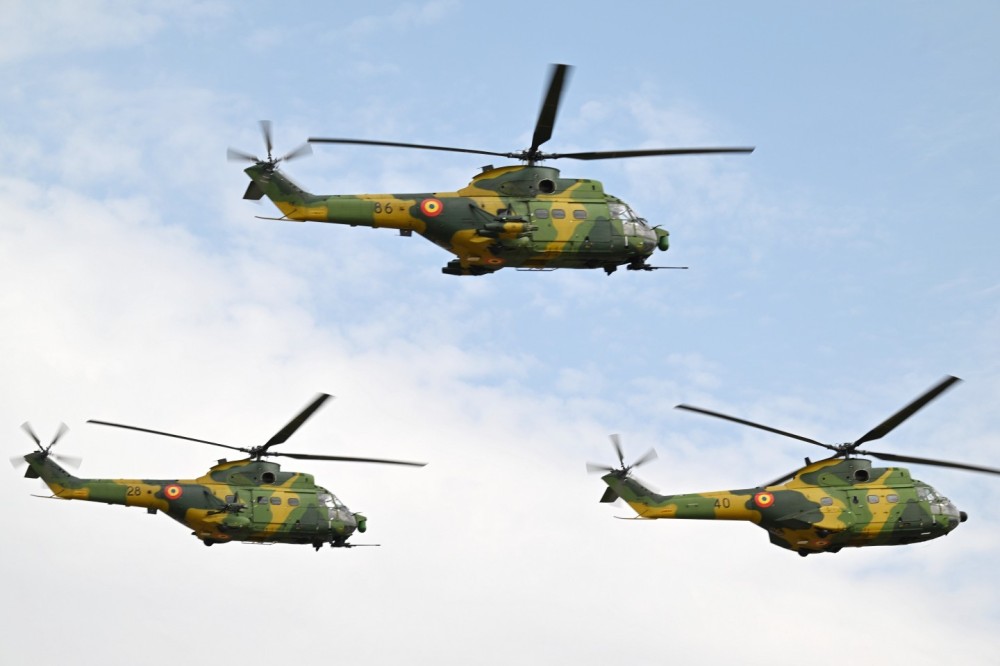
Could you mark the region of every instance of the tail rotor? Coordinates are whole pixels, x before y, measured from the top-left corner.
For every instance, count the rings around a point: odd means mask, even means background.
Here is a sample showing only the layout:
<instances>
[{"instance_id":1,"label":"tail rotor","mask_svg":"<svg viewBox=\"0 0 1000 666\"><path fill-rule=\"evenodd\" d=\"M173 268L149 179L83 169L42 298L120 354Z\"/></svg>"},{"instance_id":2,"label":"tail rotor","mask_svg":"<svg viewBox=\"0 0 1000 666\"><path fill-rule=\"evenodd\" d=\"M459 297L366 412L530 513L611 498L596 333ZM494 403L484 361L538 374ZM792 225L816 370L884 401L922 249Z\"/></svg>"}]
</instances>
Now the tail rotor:
<instances>
[{"instance_id":1,"label":"tail rotor","mask_svg":"<svg viewBox=\"0 0 1000 666\"><path fill-rule=\"evenodd\" d=\"M21 427L32 440L44 458L51 456L54 459L73 468L78 468L82 462L82 459L78 457L52 453L51 450L68 431L68 427L62 422L57 431L49 444L45 446L42 445L41 441L28 422L24 422ZM16 456L10 458L12 465L17 469L24 466L27 462L23 456Z\"/></svg>"},{"instance_id":2,"label":"tail rotor","mask_svg":"<svg viewBox=\"0 0 1000 666\"><path fill-rule=\"evenodd\" d=\"M656 451L652 448L629 465L625 465L625 459L620 436L616 434L611 434L610 439L619 461L619 468L590 462L586 464L587 472L594 473L611 474L623 480L631 476L631 471L658 458ZM599 502L606 503L612 503L619 499L619 495L610 485L605 491ZM634 479L644 486L649 486L643 481Z\"/></svg>"},{"instance_id":3,"label":"tail rotor","mask_svg":"<svg viewBox=\"0 0 1000 666\"><path fill-rule=\"evenodd\" d=\"M258 165L264 166L271 170L275 169L278 163L291 160L308 155L312 153L312 147L307 141L283 156L275 158L273 154L273 142L272 123L268 120L261 120L259 122L267 154L266 160L240 150L232 148L227 149L227 158L231 161L241 161L252 162Z\"/></svg>"},{"instance_id":4,"label":"tail rotor","mask_svg":"<svg viewBox=\"0 0 1000 666\"><path fill-rule=\"evenodd\" d=\"M619 434L611 434L610 438L619 461L619 467L615 467L589 462L586 464L588 473L613 473L621 478L625 478L629 476L632 469L646 464L658 458L658 455L653 447L650 449L633 463L629 465L625 465L624 453L621 444L621 440Z\"/></svg>"}]
</instances>

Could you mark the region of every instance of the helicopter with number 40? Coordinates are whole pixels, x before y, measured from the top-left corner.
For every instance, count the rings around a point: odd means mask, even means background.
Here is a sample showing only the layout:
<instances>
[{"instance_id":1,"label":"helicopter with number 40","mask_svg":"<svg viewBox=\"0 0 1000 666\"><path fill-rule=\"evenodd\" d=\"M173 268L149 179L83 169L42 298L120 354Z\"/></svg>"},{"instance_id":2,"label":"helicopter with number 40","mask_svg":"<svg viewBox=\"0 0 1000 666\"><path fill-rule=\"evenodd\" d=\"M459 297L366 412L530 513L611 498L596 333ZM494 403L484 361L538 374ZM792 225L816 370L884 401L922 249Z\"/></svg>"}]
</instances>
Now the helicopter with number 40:
<instances>
[{"instance_id":1,"label":"helicopter with number 40","mask_svg":"<svg viewBox=\"0 0 1000 666\"><path fill-rule=\"evenodd\" d=\"M670 267L649 265L648 260L656 249L666 251L669 247L669 232L657 226L652 227L625 202L605 192L602 184L597 180L564 178L556 168L540 165L542 161L558 159L596 160L669 155L753 152L753 148L681 148L545 153L539 148L551 138L569 65L554 65L529 148L509 153L434 145L340 138L310 138L306 144L281 157L272 157L271 123L260 121L268 157L263 159L239 150L229 149L228 159L254 163L244 171L252 179L243 198L257 201L266 195L284 214L277 220L325 222L353 226L396 229L404 236L419 234L456 256L441 271L450 275L485 275L507 267L529 270L552 270L560 268L602 269L609 275L622 265L631 270L653 270ZM496 156L523 161L525 165L484 166L468 185L456 191L396 194L314 195L296 185L277 169L279 163L310 153L312 143L397 147Z\"/></svg>"},{"instance_id":2,"label":"helicopter with number 40","mask_svg":"<svg viewBox=\"0 0 1000 666\"><path fill-rule=\"evenodd\" d=\"M862 444L882 438L960 379L949 376L855 441L841 444L830 444L721 413L687 405L678 408L734 422L832 450L834 455L812 463L807 457L805 466L763 485L752 488L660 496L630 475L631 470L657 457L652 449L631 465L626 465L618 436L611 436L621 467L616 467L587 463L588 471L605 473L602 479L608 486L601 502L625 500L641 519L680 519L749 521L767 530L771 543L804 556L820 552L837 553L844 547L911 544L945 536L969 517L927 483L912 478L908 469L900 467L874 467L870 461L855 456L864 455L892 462L913 463L1000 475L1000 469L969 464L859 449Z\"/></svg>"},{"instance_id":3,"label":"helicopter with number 40","mask_svg":"<svg viewBox=\"0 0 1000 666\"><path fill-rule=\"evenodd\" d=\"M353 532L366 532L367 518L363 514L351 511L330 491L316 484L312 474L284 471L278 465L263 458L277 456L303 460L321 460L422 466L426 463L381 459L280 452L271 448L284 442L331 396L320 393L309 405L265 443L254 447L240 447L112 422L91 420L92 423L171 437L247 453L249 458L233 461L221 460L203 475L191 480L109 479L78 478L67 471L54 460L71 463L79 460L53 453L52 449L66 431L65 425L61 426L51 443L44 447L27 422L23 426L39 450L11 460L15 465L27 463L26 478L40 478L51 489L54 499L80 500L145 508L150 514L161 512L192 529L192 533L206 545L231 542L310 544L318 551L325 543L335 547L353 547L347 541Z\"/></svg>"}]
</instances>

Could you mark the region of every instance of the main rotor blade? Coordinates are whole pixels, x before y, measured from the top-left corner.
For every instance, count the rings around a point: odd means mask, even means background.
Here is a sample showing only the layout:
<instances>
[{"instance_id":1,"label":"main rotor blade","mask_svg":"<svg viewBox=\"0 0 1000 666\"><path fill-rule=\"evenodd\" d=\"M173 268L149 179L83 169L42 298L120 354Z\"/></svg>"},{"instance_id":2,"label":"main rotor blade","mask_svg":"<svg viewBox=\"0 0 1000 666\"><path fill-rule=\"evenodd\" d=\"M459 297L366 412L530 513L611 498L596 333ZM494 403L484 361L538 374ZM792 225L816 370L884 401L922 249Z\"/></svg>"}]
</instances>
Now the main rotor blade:
<instances>
[{"instance_id":1,"label":"main rotor blade","mask_svg":"<svg viewBox=\"0 0 1000 666\"><path fill-rule=\"evenodd\" d=\"M870 455L880 459L894 462L913 463L942 467L995 474L1000 475L1000 469L963 463L946 461L937 459L929 459L912 456L884 453L869 451L858 451L857 453L864 455Z\"/></svg>"},{"instance_id":2,"label":"main rotor blade","mask_svg":"<svg viewBox=\"0 0 1000 666\"><path fill-rule=\"evenodd\" d=\"M315 397L313 401L280 430L267 441L260 449L262 453L272 446L283 443L315 413L331 396L324 393L320 393Z\"/></svg>"},{"instance_id":3,"label":"main rotor blade","mask_svg":"<svg viewBox=\"0 0 1000 666\"><path fill-rule=\"evenodd\" d=\"M683 148L649 149L607 151L593 151L570 153L558 153L545 155L546 159L568 158L582 160L597 160L666 155L706 154L725 153L751 153L756 149L753 147L721 147L717 148Z\"/></svg>"},{"instance_id":4,"label":"main rotor blade","mask_svg":"<svg viewBox=\"0 0 1000 666\"><path fill-rule=\"evenodd\" d=\"M535 155L539 147L551 138L560 102L562 92L570 67L564 64L556 64L551 69L551 74L548 88L542 104L536 124L531 145L527 152L529 156Z\"/></svg>"},{"instance_id":5,"label":"main rotor blade","mask_svg":"<svg viewBox=\"0 0 1000 666\"><path fill-rule=\"evenodd\" d=\"M799 470L797 469L783 476L768 482L760 487L766 488L775 486L780 485L786 481L794 477Z\"/></svg>"},{"instance_id":6,"label":"main rotor blade","mask_svg":"<svg viewBox=\"0 0 1000 666\"><path fill-rule=\"evenodd\" d=\"M399 147L476 154L504 157L516 157L513 154L481 150L421 144L369 140L334 138L329 138L309 137L308 143L322 143L379 146Z\"/></svg>"},{"instance_id":7,"label":"main rotor blade","mask_svg":"<svg viewBox=\"0 0 1000 666\"><path fill-rule=\"evenodd\" d=\"M781 435L826 448L834 451L838 451L837 447L820 442L816 440L792 433L717 412L684 404L680 404L675 408L694 412L726 420Z\"/></svg>"},{"instance_id":8,"label":"main rotor blade","mask_svg":"<svg viewBox=\"0 0 1000 666\"><path fill-rule=\"evenodd\" d=\"M358 462L401 465L422 467L428 463L372 458L322 455L318 454L286 453L284 452L275 452L266 454L272 456L279 456L304 460L320 460L335 461Z\"/></svg>"},{"instance_id":9,"label":"main rotor blade","mask_svg":"<svg viewBox=\"0 0 1000 666\"><path fill-rule=\"evenodd\" d=\"M201 443L243 452L249 452L249 449L227 445L219 443L155 430L139 427L116 423L97 420L88 420L89 423L131 430L185 440L194 442Z\"/></svg>"},{"instance_id":10,"label":"main rotor blade","mask_svg":"<svg viewBox=\"0 0 1000 666\"><path fill-rule=\"evenodd\" d=\"M850 448L855 449L863 443L876 440L882 438L926 405L944 392L954 384L962 380L953 376L946 376L933 387L888 418L853 443Z\"/></svg>"},{"instance_id":11,"label":"main rotor blade","mask_svg":"<svg viewBox=\"0 0 1000 666\"><path fill-rule=\"evenodd\" d=\"M771 481L761 486L765 488L780 485L792 478L802 469L800 468ZM839 453L816 462L825 462L825 461L840 457Z\"/></svg>"}]
</instances>

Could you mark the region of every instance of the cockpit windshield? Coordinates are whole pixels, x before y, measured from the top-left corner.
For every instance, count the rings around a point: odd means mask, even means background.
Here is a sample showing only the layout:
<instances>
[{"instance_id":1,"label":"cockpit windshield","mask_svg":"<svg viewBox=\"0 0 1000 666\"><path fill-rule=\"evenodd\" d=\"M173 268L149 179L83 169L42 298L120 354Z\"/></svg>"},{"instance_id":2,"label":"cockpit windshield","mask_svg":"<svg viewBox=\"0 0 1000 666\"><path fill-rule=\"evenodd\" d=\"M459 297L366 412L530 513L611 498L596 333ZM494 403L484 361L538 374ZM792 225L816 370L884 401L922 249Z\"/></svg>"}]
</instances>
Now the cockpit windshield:
<instances>
[{"instance_id":1,"label":"cockpit windshield","mask_svg":"<svg viewBox=\"0 0 1000 666\"><path fill-rule=\"evenodd\" d=\"M945 499L936 492L933 488L926 486L922 486L917 488L918 499L930 502L936 502Z\"/></svg>"},{"instance_id":2,"label":"cockpit windshield","mask_svg":"<svg viewBox=\"0 0 1000 666\"><path fill-rule=\"evenodd\" d=\"M621 220L625 236L637 236L654 241L656 240L656 234L648 225L645 219L639 217L626 203L619 201L608 201L610 219Z\"/></svg>"},{"instance_id":3,"label":"cockpit windshield","mask_svg":"<svg viewBox=\"0 0 1000 666\"><path fill-rule=\"evenodd\" d=\"M336 496L331 493L319 493L317 497L320 504L330 509L343 509L344 505Z\"/></svg>"},{"instance_id":4,"label":"cockpit windshield","mask_svg":"<svg viewBox=\"0 0 1000 666\"><path fill-rule=\"evenodd\" d=\"M631 221L638 218L626 203L620 202L609 202L609 212L612 219Z\"/></svg>"}]
</instances>

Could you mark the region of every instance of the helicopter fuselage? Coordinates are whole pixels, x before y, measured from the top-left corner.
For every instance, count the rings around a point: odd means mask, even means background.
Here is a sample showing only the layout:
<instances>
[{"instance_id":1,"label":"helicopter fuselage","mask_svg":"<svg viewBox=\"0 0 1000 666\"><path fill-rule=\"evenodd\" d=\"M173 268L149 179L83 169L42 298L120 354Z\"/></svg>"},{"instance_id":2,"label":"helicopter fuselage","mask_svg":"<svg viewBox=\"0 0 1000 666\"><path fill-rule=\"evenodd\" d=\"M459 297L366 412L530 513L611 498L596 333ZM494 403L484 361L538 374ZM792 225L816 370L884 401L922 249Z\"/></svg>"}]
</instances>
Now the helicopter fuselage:
<instances>
[{"instance_id":1,"label":"helicopter fuselage","mask_svg":"<svg viewBox=\"0 0 1000 666\"><path fill-rule=\"evenodd\" d=\"M836 552L846 546L900 545L930 540L948 534L966 519L966 514L927 484L913 479L906 468L873 468L870 461L857 458L825 460L811 464L797 471L788 483L767 487L675 495L657 495L632 479L611 472L603 477L614 493L625 500L643 519L746 520L768 530L771 543L804 555L820 552Z\"/></svg>"},{"instance_id":2,"label":"helicopter fuselage","mask_svg":"<svg viewBox=\"0 0 1000 666\"><path fill-rule=\"evenodd\" d=\"M606 193L599 181L561 178L558 169L533 165L486 167L465 188L452 192L394 194L314 195L306 192L265 162L245 169L252 181L245 198L269 197L288 221L313 221L399 230L402 235L418 234L457 256L441 270L448 275L483 275L507 267L542 270L561 268L602 268L609 274L622 265L634 270L653 269L645 262L656 249L669 249L669 233L662 229L652 228L625 203Z\"/></svg>"},{"instance_id":3,"label":"helicopter fuselage","mask_svg":"<svg viewBox=\"0 0 1000 666\"><path fill-rule=\"evenodd\" d=\"M41 477L56 498L140 507L151 513L161 512L192 529L194 535L208 545L233 541L264 543L285 543L340 546L356 531L365 532L367 518L350 511L329 491L315 484L313 475L282 471L276 463L248 459L228 462L221 461L200 478L186 480L114 479L84 479L75 477L49 458L44 452L35 452L24 456L29 465L27 477Z\"/></svg>"}]
</instances>

